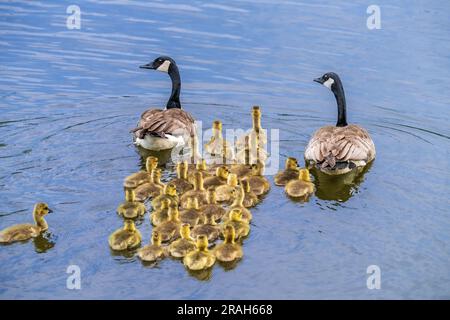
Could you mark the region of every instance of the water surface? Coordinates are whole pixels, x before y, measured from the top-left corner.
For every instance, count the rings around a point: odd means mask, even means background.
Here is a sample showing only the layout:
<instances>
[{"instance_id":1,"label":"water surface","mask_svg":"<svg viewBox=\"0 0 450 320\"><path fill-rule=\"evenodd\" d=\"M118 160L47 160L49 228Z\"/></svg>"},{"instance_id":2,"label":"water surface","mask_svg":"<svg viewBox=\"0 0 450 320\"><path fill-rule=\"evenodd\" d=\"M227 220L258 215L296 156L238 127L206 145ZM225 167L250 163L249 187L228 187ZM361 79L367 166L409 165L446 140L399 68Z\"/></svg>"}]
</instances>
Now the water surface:
<instances>
[{"instance_id":1,"label":"water surface","mask_svg":"<svg viewBox=\"0 0 450 320\"><path fill-rule=\"evenodd\" d=\"M34 241L0 247L0 297L4 299L89 298L203 299L386 298L449 298L450 286L449 152L450 148L448 75L450 44L448 11L450 7L446 2L400 1L377 1L382 11L382 29L369 31L366 26L368 1L353 1L344 5L333 1L308 2L278 1L85 1L80 4L82 15L81 30L66 29L66 2L57 1L34 2L16 0L0 3L0 228L30 220L34 202L47 201L55 211L48 218L50 231ZM122 179L141 167L141 158L128 135L142 111L151 106L163 106L170 92L170 82L165 74L141 70L137 67L163 53L177 60L182 74L182 104L206 125L220 118L226 127L243 128L250 127L249 109L256 103L262 107L264 128L280 130L280 162L290 155L302 160L304 148L315 128L335 122L336 110L332 94L311 80L330 70L341 75L346 92L349 122L361 124L370 131L377 148L377 159L357 181L317 181L317 193L305 204L286 199L282 188L275 187L254 210L251 234L244 244L244 259L231 269L216 265L209 274L190 275L178 261L167 259L153 267L144 266L136 257L111 254L106 237L123 223L114 211L123 198ZM77 264L82 270L82 290L66 289L67 266ZM374 263L382 269L382 290L368 290L366 268ZM147 242L151 228L147 215L138 226ZM166 179L174 173L165 171Z\"/></svg>"}]
</instances>

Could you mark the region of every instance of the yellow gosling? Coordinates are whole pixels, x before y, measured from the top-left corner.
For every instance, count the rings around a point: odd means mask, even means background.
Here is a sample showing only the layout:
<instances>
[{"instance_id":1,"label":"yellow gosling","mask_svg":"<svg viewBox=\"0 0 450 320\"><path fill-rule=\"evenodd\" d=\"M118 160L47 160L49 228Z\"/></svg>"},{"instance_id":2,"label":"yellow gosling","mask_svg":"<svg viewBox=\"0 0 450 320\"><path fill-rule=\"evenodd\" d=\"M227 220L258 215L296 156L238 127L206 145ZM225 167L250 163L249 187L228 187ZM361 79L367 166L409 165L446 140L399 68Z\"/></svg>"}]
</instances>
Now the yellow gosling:
<instances>
[{"instance_id":1,"label":"yellow gosling","mask_svg":"<svg viewBox=\"0 0 450 320\"><path fill-rule=\"evenodd\" d=\"M157 226L163 223L164 222L168 221L169 217L168 213L170 204L171 203L169 199L167 198L162 200L161 205L159 208L152 212L150 216L152 224L155 226Z\"/></svg>"},{"instance_id":2,"label":"yellow gosling","mask_svg":"<svg viewBox=\"0 0 450 320\"><path fill-rule=\"evenodd\" d=\"M234 209L239 209L241 212L241 218L244 222L249 223L252 219L253 218L251 212L243 205L244 195L245 194L244 190L242 186L239 187L241 188L234 190L233 189L232 196L234 200L225 216L226 218L223 220L228 221L230 217L230 212Z\"/></svg>"},{"instance_id":3,"label":"yellow gosling","mask_svg":"<svg viewBox=\"0 0 450 320\"><path fill-rule=\"evenodd\" d=\"M294 158L290 157L286 159L285 168L285 169L280 171L275 175L274 180L275 185L279 186L283 186L285 185L290 181L298 178L299 174L299 169L297 160Z\"/></svg>"},{"instance_id":4,"label":"yellow gosling","mask_svg":"<svg viewBox=\"0 0 450 320\"><path fill-rule=\"evenodd\" d=\"M153 229L156 231L161 235L162 242L173 241L179 237L179 231L182 224L179 217L179 213L177 204L171 203L169 207L168 216L169 216L168 220L160 224Z\"/></svg>"},{"instance_id":5,"label":"yellow gosling","mask_svg":"<svg viewBox=\"0 0 450 320\"><path fill-rule=\"evenodd\" d=\"M22 241L37 237L44 231L48 230L48 225L44 218L45 215L52 212L46 203L38 203L34 206L33 213L33 217L35 224L19 224L11 226L0 231L0 243L10 243L18 241Z\"/></svg>"},{"instance_id":6,"label":"yellow gosling","mask_svg":"<svg viewBox=\"0 0 450 320\"><path fill-rule=\"evenodd\" d=\"M176 258L180 258L184 257L187 253L192 251L196 249L196 245L194 240L191 236L190 231L190 225L188 224L182 224L180 231L180 234L181 238L171 243L169 247L169 251L172 256Z\"/></svg>"},{"instance_id":7,"label":"yellow gosling","mask_svg":"<svg viewBox=\"0 0 450 320\"><path fill-rule=\"evenodd\" d=\"M198 200L199 199L191 197L193 198L188 198L186 201L186 208L185 208L180 211L180 220L184 223L188 223L192 227L198 224L203 215L199 208Z\"/></svg>"},{"instance_id":8,"label":"yellow gosling","mask_svg":"<svg viewBox=\"0 0 450 320\"><path fill-rule=\"evenodd\" d=\"M285 189L286 193L291 197L296 198L303 198L306 200L314 191L314 185L311 181L309 171L309 170L305 168L299 170L299 173L297 179L291 181L286 184Z\"/></svg>"},{"instance_id":9,"label":"yellow gosling","mask_svg":"<svg viewBox=\"0 0 450 320\"><path fill-rule=\"evenodd\" d=\"M158 208L161 206L161 202L165 199L169 199L172 204L178 204L179 202L179 198L177 194L177 190L175 185L171 184L167 184L164 189L164 193L160 195L153 199L151 203L153 208Z\"/></svg>"},{"instance_id":10,"label":"yellow gosling","mask_svg":"<svg viewBox=\"0 0 450 320\"><path fill-rule=\"evenodd\" d=\"M215 188L221 185L225 185L227 182L229 171L227 167L225 166L220 166L215 169L215 175L213 176L208 177L204 179L204 187L207 189L211 187Z\"/></svg>"},{"instance_id":11,"label":"yellow gosling","mask_svg":"<svg viewBox=\"0 0 450 320\"><path fill-rule=\"evenodd\" d=\"M196 225L193 229L192 232L192 236L196 239L199 235L203 235L207 236L209 242L213 242L219 238L221 232L220 228L216 223L214 219L214 217L207 218L206 216L203 216L203 224Z\"/></svg>"},{"instance_id":12,"label":"yellow gosling","mask_svg":"<svg viewBox=\"0 0 450 320\"><path fill-rule=\"evenodd\" d=\"M177 164L176 169L177 173L177 177L168 182L176 186L177 192L180 196L185 193L185 192L190 190L193 189L193 184L189 182L187 178L189 177L187 176L188 170L188 165L186 160L185 162L181 162Z\"/></svg>"},{"instance_id":13,"label":"yellow gosling","mask_svg":"<svg viewBox=\"0 0 450 320\"><path fill-rule=\"evenodd\" d=\"M149 198L154 198L158 196L163 193L165 185L161 182L161 169L157 168L152 171L151 178L151 182L145 183L139 186L135 189L136 199L138 201L142 202Z\"/></svg>"},{"instance_id":14,"label":"yellow gosling","mask_svg":"<svg viewBox=\"0 0 450 320\"><path fill-rule=\"evenodd\" d=\"M187 206L187 199L190 198L196 198L200 206L206 204L207 202L207 193L205 189L203 184L204 182L202 173L198 172L195 173L194 189L190 190L185 193L180 197L181 205L184 208L188 207Z\"/></svg>"},{"instance_id":15,"label":"yellow gosling","mask_svg":"<svg viewBox=\"0 0 450 320\"><path fill-rule=\"evenodd\" d=\"M252 164L253 175L249 177L243 179L243 180L247 180L249 182L251 191L258 196L259 196L266 193L270 190L270 184L268 180L263 176L264 165L260 162L259 162L255 164Z\"/></svg>"},{"instance_id":16,"label":"yellow gosling","mask_svg":"<svg viewBox=\"0 0 450 320\"><path fill-rule=\"evenodd\" d=\"M158 158L152 156L148 156L146 160L146 171L142 170L136 173L132 174L124 179L124 187L129 188L135 188L142 184L147 182L151 182L151 174L154 169L158 166Z\"/></svg>"},{"instance_id":17,"label":"yellow gosling","mask_svg":"<svg viewBox=\"0 0 450 320\"><path fill-rule=\"evenodd\" d=\"M205 216L209 219L212 218L216 221L217 221L221 220L224 215L226 214L226 210L220 205L217 203L216 198L216 194L215 190L212 187L207 190L208 194L208 204L205 205L200 208L200 210L203 214Z\"/></svg>"},{"instance_id":18,"label":"yellow gosling","mask_svg":"<svg viewBox=\"0 0 450 320\"><path fill-rule=\"evenodd\" d=\"M226 185L222 185L217 187L216 190L216 198L218 202L230 202L233 200L232 195L232 191L237 189L238 183L238 179L236 174L229 174L228 176L227 183Z\"/></svg>"},{"instance_id":19,"label":"yellow gosling","mask_svg":"<svg viewBox=\"0 0 450 320\"><path fill-rule=\"evenodd\" d=\"M216 258L208 249L208 240L206 236L200 235L197 239L196 245L196 249L186 254L183 260L184 265L189 269L194 271L199 270L207 269L213 266L215 262Z\"/></svg>"},{"instance_id":20,"label":"yellow gosling","mask_svg":"<svg viewBox=\"0 0 450 320\"><path fill-rule=\"evenodd\" d=\"M136 201L135 196L135 192L133 189L129 189L125 188L125 202L119 205L117 209L117 213L126 219L134 219L140 217L144 215L146 211L146 208L144 204L138 201Z\"/></svg>"},{"instance_id":21,"label":"yellow gosling","mask_svg":"<svg viewBox=\"0 0 450 320\"><path fill-rule=\"evenodd\" d=\"M228 221L224 222L222 226L222 232L224 232L225 228L229 225L233 226L235 230L235 240L246 237L249 233L250 231L250 227L248 223L242 220L242 211L243 210L235 208L237 209L232 209L229 214L229 218Z\"/></svg>"},{"instance_id":22,"label":"yellow gosling","mask_svg":"<svg viewBox=\"0 0 450 320\"><path fill-rule=\"evenodd\" d=\"M153 231L152 233L151 240L151 244L145 246L139 249L137 253L138 257L143 261L148 262L154 262L161 259L165 257L165 253L164 249L161 245L162 239L161 241L161 236L157 231Z\"/></svg>"},{"instance_id":23,"label":"yellow gosling","mask_svg":"<svg viewBox=\"0 0 450 320\"><path fill-rule=\"evenodd\" d=\"M137 248L141 243L141 236L140 232L136 228L134 222L131 220L125 220L123 228L117 230L110 235L109 240L109 244L112 249L118 251L129 250Z\"/></svg>"},{"instance_id":24,"label":"yellow gosling","mask_svg":"<svg viewBox=\"0 0 450 320\"><path fill-rule=\"evenodd\" d=\"M243 257L243 251L241 245L235 243L235 228L231 225L227 225L224 229L224 241L220 244L215 247L214 251L215 257L216 255L217 260L224 262L230 262L234 261Z\"/></svg>"}]
</instances>

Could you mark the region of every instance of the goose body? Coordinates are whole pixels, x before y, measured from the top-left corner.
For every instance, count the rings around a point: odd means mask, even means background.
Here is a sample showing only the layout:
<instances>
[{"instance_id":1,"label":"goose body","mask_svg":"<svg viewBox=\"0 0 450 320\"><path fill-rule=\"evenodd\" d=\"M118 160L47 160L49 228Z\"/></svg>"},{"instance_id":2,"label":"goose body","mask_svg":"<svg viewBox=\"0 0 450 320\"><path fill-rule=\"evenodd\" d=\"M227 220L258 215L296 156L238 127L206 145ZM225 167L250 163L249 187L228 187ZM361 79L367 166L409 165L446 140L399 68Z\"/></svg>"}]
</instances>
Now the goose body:
<instances>
[{"instance_id":1,"label":"goose body","mask_svg":"<svg viewBox=\"0 0 450 320\"><path fill-rule=\"evenodd\" d=\"M161 236L158 232L154 231L153 231L151 239L151 244L145 246L140 249L139 249L137 253L139 258L143 261L148 262L154 262L160 259L164 258L165 254L164 248L161 245Z\"/></svg>"},{"instance_id":2,"label":"goose body","mask_svg":"<svg viewBox=\"0 0 450 320\"><path fill-rule=\"evenodd\" d=\"M52 212L52 210L48 208L48 205L44 203L37 203L34 208L33 213L33 217L36 224L20 224L9 227L0 231L0 243L10 243L18 241L22 241L37 237L44 231L48 229L48 226L44 218L45 215Z\"/></svg>"},{"instance_id":3,"label":"goose body","mask_svg":"<svg viewBox=\"0 0 450 320\"><path fill-rule=\"evenodd\" d=\"M337 74L331 72L325 74L320 78L313 80L322 84L331 90L335 96L338 107L338 118L336 126L326 126L319 129L314 133L307 146L305 152L305 159L309 167L314 167L327 174L333 175L344 174L358 168L362 168L374 159L376 154L375 146L368 132L360 126L354 124L348 125L346 117L346 104L344 90L340 79Z\"/></svg>"},{"instance_id":4,"label":"goose body","mask_svg":"<svg viewBox=\"0 0 450 320\"><path fill-rule=\"evenodd\" d=\"M154 61L140 67L143 68L161 71L169 74L172 82L172 90L171 95L165 109L150 109L144 112L141 116L137 126L133 131L135 144L148 150L157 151L169 149L178 146L182 146L186 144L188 139L195 134L195 130L194 119L190 113L182 110L180 100L181 81L177 65L172 58L166 56L162 56L155 59Z\"/></svg>"},{"instance_id":5,"label":"goose body","mask_svg":"<svg viewBox=\"0 0 450 320\"><path fill-rule=\"evenodd\" d=\"M201 270L209 268L215 263L216 259L215 255L212 254L208 249L208 240L206 236L202 235L197 237L196 245L196 249L187 253L185 257L183 258L183 262L186 267L191 270Z\"/></svg>"},{"instance_id":6,"label":"goose body","mask_svg":"<svg viewBox=\"0 0 450 320\"><path fill-rule=\"evenodd\" d=\"M124 202L118 206L117 211L118 214L127 219L134 219L140 217L144 215L146 211L146 209L145 205L141 202L136 201L135 192L133 189L129 189L125 188L125 202Z\"/></svg>"},{"instance_id":7,"label":"goose body","mask_svg":"<svg viewBox=\"0 0 450 320\"><path fill-rule=\"evenodd\" d=\"M233 225L228 225L224 230L224 240L222 244L217 245L214 251L217 260L224 262L230 262L239 259L243 257L243 253L241 245L235 243L235 231Z\"/></svg>"},{"instance_id":8,"label":"goose body","mask_svg":"<svg viewBox=\"0 0 450 320\"><path fill-rule=\"evenodd\" d=\"M136 228L134 222L131 220L125 220L123 228L117 230L109 236L109 244L112 250L120 251L129 249L133 249L139 246L141 242L141 236L140 232Z\"/></svg>"},{"instance_id":9,"label":"goose body","mask_svg":"<svg viewBox=\"0 0 450 320\"><path fill-rule=\"evenodd\" d=\"M169 247L169 251L172 256L176 258L181 258L185 256L189 252L195 250L196 246L194 239L191 237L190 232L190 225L188 224L182 224L180 231L180 234L181 238L171 243Z\"/></svg>"},{"instance_id":10,"label":"goose body","mask_svg":"<svg viewBox=\"0 0 450 320\"><path fill-rule=\"evenodd\" d=\"M315 188L313 183L311 182L310 177L309 170L305 168L299 170L297 178L290 181L286 184L285 189L286 192L290 197L303 199L305 200L314 192Z\"/></svg>"}]
</instances>

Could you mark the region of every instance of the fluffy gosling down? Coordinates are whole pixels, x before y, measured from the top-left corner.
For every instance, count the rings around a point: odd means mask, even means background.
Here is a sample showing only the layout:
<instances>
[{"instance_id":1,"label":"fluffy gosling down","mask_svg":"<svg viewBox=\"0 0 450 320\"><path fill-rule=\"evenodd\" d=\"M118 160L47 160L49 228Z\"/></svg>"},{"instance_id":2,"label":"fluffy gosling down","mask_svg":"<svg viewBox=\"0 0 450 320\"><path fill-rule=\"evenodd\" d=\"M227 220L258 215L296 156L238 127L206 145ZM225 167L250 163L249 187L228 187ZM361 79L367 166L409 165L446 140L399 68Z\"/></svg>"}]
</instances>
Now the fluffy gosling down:
<instances>
[{"instance_id":1,"label":"fluffy gosling down","mask_svg":"<svg viewBox=\"0 0 450 320\"><path fill-rule=\"evenodd\" d=\"M120 251L134 249L140 246L142 238L140 232L136 228L134 222L131 220L125 220L123 228L117 230L110 235L109 240L109 244L112 250Z\"/></svg>"},{"instance_id":2,"label":"fluffy gosling down","mask_svg":"<svg viewBox=\"0 0 450 320\"><path fill-rule=\"evenodd\" d=\"M48 223L44 220L44 216L52 212L46 203L38 203L34 206L33 217L36 224L19 224L11 226L1 231L0 232L0 243L10 243L18 241L22 241L37 237L44 231L48 229Z\"/></svg>"},{"instance_id":3,"label":"fluffy gosling down","mask_svg":"<svg viewBox=\"0 0 450 320\"><path fill-rule=\"evenodd\" d=\"M291 197L296 198L306 198L314 192L314 185L311 181L309 171L309 170L305 168L299 170L299 173L297 179L292 180L286 184L285 189L286 193Z\"/></svg>"},{"instance_id":4,"label":"fluffy gosling down","mask_svg":"<svg viewBox=\"0 0 450 320\"><path fill-rule=\"evenodd\" d=\"M196 245L196 249L186 254L183 260L184 265L189 269L194 271L199 270L207 269L211 267L215 263L216 259L215 255L211 253L208 249L208 238L204 235L200 235L197 239Z\"/></svg>"}]
</instances>

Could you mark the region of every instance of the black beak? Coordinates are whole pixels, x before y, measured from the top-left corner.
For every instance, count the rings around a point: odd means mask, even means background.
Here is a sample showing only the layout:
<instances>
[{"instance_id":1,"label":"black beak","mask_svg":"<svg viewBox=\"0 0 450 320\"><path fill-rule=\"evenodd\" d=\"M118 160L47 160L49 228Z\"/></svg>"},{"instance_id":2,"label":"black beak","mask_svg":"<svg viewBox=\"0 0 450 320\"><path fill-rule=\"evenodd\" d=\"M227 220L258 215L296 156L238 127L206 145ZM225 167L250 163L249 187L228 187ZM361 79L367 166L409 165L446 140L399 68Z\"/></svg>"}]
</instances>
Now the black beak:
<instances>
[{"instance_id":1,"label":"black beak","mask_svg":"<svg viewBox=\"0 0 450 320\"><path fill-rule=\"evenodd\" d=\"M147 69L156 69L153 64L153 62L143 65L142 65L138 68Z\"/></svg>"},{"instance_id":2,"label":"black beak","mask_svg":"<svg viewBox=\"0 0 450 320\"><path fill-rule=\"evenodd\" d=\"M54 211L52 209L48 208L48 213L52 213Z\"/></svg>"},{"instance_id":3,"label":"black beak","mask_svg":"<svg viewBox=\"0 0 450 320\"><path fill-rule=\"evenodd\" d=\"M323 78L315 78L317 79L313 79L313 81L318 83L323 84L324 82Z\"/></svg>"}]
</instances>

